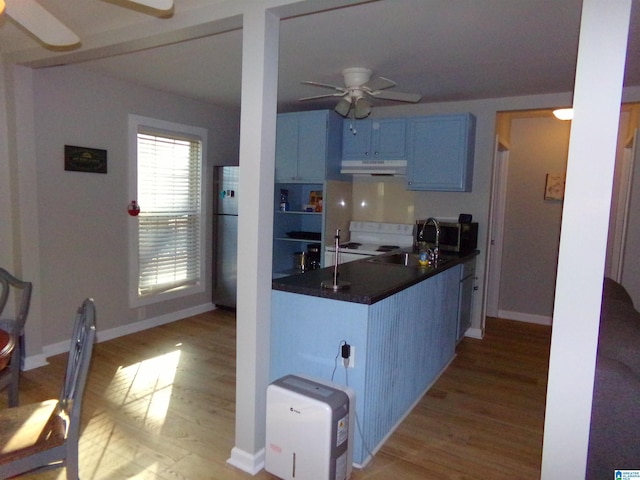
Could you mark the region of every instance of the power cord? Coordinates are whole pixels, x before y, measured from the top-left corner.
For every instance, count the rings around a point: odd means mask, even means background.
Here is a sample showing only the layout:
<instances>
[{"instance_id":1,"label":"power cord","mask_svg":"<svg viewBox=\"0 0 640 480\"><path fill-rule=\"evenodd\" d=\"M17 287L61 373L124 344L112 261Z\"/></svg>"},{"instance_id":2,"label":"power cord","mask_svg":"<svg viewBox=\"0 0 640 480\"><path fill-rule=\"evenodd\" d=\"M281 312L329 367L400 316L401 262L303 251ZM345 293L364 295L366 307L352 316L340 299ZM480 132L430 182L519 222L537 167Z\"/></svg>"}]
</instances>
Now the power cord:
<instances>
[{"instance_id":1,"label":"power cord","mask_svg":"<svg viewBox=\"0 0 640 480\"><path fill-rule=\"evenodd\" d=\"M338 366L338 358L342 356L343 362L343 366L345 370L345 380L346 386L349 386L348 373L348 368L350 363L351 347L346 340L342 340L339 345L339 349L334 360L334 368L331 377L331 381L334 381L334 377ZM372 465L374 461L374 456L371 450L366 443L357 413L355 407L354 409L356 424L362 443L366 451L369 455L371 459L370 465Z\"/></svg>"},{"instance_id":2,"label":"power cord","mask_svg":"<svg viewBox=\"0 0 640 480\"><path fill-rule=\"evenodd\" d=\"M366 441L365 440L364 436L356 409L354 409L356 424L362 443L365 449L369 455L371 459L371 463L368 465L372 465L374 460L374 456ZM345 365L345 374L346 386L349 386L348 375L348 361Z\"/></svg>"}]
</instances>

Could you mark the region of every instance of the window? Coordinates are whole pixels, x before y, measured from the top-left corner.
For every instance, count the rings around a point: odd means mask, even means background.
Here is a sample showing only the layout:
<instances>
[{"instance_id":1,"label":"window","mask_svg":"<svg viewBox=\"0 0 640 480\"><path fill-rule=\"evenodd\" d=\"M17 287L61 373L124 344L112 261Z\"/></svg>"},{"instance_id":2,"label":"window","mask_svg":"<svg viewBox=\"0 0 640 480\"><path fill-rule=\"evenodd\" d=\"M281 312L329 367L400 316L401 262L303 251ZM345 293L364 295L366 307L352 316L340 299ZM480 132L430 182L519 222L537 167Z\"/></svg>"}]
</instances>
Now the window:
<instances>
[{"instance_id":1,"label":"window","mask_svg":"<svg viewBox=\"0 0 640 480\"><path fill-rule=\"evenodd\" d=\"M202 175L206 136L206 132L200 129L131 115L130 120L130 134L135 145L133 153L133 195L140 207L140 214L133 218L131 254L134 259L130 275L132 305L136 306L204 291L204 243L205 219Z\"/></svg>"}]
</instances>

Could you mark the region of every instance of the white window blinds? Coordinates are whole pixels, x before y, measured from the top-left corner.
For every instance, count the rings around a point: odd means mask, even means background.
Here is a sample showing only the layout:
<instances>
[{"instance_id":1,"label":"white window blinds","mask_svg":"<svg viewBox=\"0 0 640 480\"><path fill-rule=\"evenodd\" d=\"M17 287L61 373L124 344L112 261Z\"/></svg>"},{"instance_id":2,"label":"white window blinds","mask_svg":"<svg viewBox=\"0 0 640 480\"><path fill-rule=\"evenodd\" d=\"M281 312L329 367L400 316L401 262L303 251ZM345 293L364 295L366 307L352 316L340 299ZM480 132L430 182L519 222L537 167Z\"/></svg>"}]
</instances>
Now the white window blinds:
<instances>
[{"instance_id":1,"label":"white window blinds","mask_svg":"<svg viewBox=\"0 0 640 480\"><path fill-rule=\"evenodd\" d=\"M201 231L203 227L201 197L202 143L199 139L141 130L139 128L137 138L137 153L138 203L141 208L138 226L138 256L139 264L138 295L142 297L196 284L201 281Z\"/></svg>"}]
</instances>

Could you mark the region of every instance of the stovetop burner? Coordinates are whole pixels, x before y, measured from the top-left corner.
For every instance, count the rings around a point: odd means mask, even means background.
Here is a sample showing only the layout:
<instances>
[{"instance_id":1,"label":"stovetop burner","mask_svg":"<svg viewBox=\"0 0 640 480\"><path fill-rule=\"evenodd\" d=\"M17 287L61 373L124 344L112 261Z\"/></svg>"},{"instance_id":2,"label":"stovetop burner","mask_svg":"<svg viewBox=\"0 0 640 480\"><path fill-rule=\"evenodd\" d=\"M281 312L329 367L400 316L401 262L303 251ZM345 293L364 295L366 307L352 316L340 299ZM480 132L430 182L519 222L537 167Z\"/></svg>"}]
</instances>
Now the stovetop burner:
<instances>
[{"instance_id":1,"label":"stovetop burner","mask_svg":"<svg viewBox=\"0 0 640 480\"><path fill-rule=\"evenodd\" d=\"M356 242L349 242L340 245L340 248L353 249L357 249L363 244Z\"/></svg>"},{"instance_id":2,"label":"stovetop burner","mask_svg":"<svg viewBox=\"0 0 640 480\"><path fill-rule=\"evenodd\" d=\"M371 222L351 221L349 225L349 237L345 238L339 246L341 251L346 254L361 255L379 255L396 249L409 247L413 244L414 224L398 224L375 222ZM326 245L327 251L335 251L335 245Z\"/></svg>"},{"instance_id":3,"label":"stovetop burner","mask_svg":"<svg viewBox=\"0 0 640 480\"><path fill-rule=\"evenodd\" d=\"M397 245L382 245L378 247L376 251L383 252L387 252L398 249L401 247Z\"/></svg>"}]
</instances>

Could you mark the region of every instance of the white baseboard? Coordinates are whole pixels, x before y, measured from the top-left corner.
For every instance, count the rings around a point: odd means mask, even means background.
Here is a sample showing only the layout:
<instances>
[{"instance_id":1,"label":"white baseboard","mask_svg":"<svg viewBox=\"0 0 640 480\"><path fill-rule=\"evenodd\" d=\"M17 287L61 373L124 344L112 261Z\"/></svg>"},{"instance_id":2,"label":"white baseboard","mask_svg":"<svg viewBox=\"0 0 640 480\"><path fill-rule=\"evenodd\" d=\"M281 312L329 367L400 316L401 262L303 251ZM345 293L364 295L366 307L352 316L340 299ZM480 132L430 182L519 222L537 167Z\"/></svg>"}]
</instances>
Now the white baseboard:
<instances>
[{"instance_id":1,"label":"white baseboard","mask_svg":"<svg viewBox=\"0 0 640 480\"><path fill-rule=\"evenodd\" d=\"M482 329L478 328L470 328L466 331L464 336L468 337L482 340L484 335L484 331Z\"/></svg>"},{"instance_id":2,"label":"white baseboard","mask_svg":"<svg viewBox=\"0 0 640 480\"><path fill-rule=\"evenodd\" d=\"M217 307L211 303L207 303L186 309L128 324L106 330L98 330L96 333L96 341L101 343L105 341L152 328L213 310ZM33 369L47 364L46 358L62 353L68 352L69 346L69 340L68 340L44 346L42 350L42 354L32 355L25 358L25 370Z\"/></svg>"},{"instance_id":3,"label":"white baseboard","mask_svg":"<svg viewBox=\"0 0 640 480\"><path fill-rule=\"evenodd\" d=\"M30 370L44 366L48 365L45 354L40 354L38 355L33 355L26 357L25 356L23 370L25 371Z\"/></svg>"},{"instance_id":4,"label":"white baseboard","mask_svg":"<svg viewBox=\"0 0 640 480\"><path fill-rule=\"evenodd\" d=\"M133 323L103 331L99 330L96 333L97 342L101 342L105 341L152 328L213 310L217 307L211 303L207 303L186 309Z\"/></svg>"},{"instance_id":5,"label":"white baseboard","mask_svg":"<svg viewBox=\"0 0 640 480\"><path fill-rule=\"evenodd\" d=\"M255 454L251 454L234 446L231 452L231 456L227 461L227 463L241 470L254 476L259 472L264 469L265 463L265 449L263 448Z\"/></svg>"},{"instance_id":6,"label":"white baseboard","mask_svg":"<svg viewBox=\"0 0 640 480\"><path fill-rule=\"evenodd\" d=\"M542 325L552 326L552 317L548 316L529 314L518 312L509 311L503 310L498 310L498 317L500 318L524 322Z\"/></svg>"}]
</instances>

